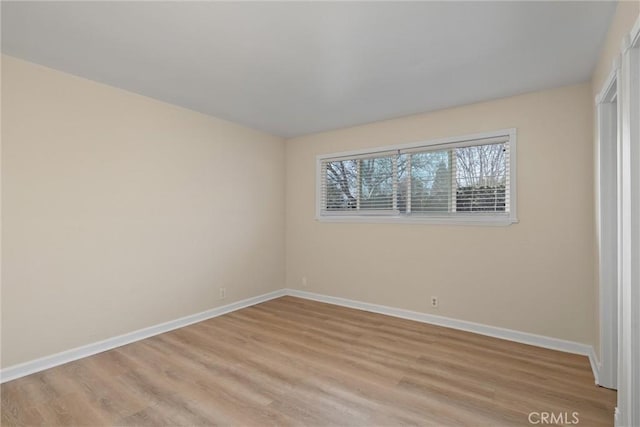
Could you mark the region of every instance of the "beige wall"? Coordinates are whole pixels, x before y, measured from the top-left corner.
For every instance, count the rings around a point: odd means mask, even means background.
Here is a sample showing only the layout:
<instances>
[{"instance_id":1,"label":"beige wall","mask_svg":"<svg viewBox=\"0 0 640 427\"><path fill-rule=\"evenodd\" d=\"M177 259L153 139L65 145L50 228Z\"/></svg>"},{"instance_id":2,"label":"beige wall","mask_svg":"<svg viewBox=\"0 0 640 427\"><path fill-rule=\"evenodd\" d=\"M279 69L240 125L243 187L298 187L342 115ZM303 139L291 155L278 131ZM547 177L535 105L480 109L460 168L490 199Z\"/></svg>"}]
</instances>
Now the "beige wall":
<instances>
[{"instance_id":1,"label":"beige wall","mask_svg":"<svg viewBox=\"0 0 640 427\"><path fill-rule=\"evenodd\" d=\"M640 17L640 2L636 1L623 1L618 3L596 66L591 81L592 97L591 102L592 112L594 119L594 140L593 147L594 153L597 153L597 110L595 102L595 98L601 91L606 80L613 69L613 62L620 55L623 38L629 34L634 24ZM599 272L598 263L594 262L594 290L596 301L596 322L599 318ZM596 354L600 355L600 348L599 325L596 323L596 338L594 344ZM595 259L597 260L599 256L599 248L595 239ZM598 189L598 183L594 180L594 191L597 195ZM594 206L596 213L596 220L598 220L597 211L598 207ZM594 167L597 168L597 159L594 163ZM597 229L593 233L597 233Z\"/></svg>"},{"instance_id":2,"label":"beige wall","mask_svg":"<svg viewBox=\"0 0 640 427\"><path fill-rule=\"evenodd\" d=\"M2 366L5 367L281 288L284 280L284 141L237 125L9 57L2 56L2 247ZM218 287L227 287L227 299L218 301Z\"/></svg>"},{"instance_id":3,"label":"beige wall","mask_svg":"<svg viewBox=\"0 0 640 427\"><path fill-rule=\"evenodd\" d=\"M287 286L332 295L445 316L590 344L595 336L593 273L594 254L593 173L591 85L582 84L446 110L297 138L286 142L286 210ZM315 155L495 130L517 127L518 224L506 227L452 226L407 224L351 224L318 222L314 220L315 194ZM431 309L428 298L432 295L440 297L440 308ZM308 288L301 287L302 276L308 277Z\"/></svg>"}]
</instances>

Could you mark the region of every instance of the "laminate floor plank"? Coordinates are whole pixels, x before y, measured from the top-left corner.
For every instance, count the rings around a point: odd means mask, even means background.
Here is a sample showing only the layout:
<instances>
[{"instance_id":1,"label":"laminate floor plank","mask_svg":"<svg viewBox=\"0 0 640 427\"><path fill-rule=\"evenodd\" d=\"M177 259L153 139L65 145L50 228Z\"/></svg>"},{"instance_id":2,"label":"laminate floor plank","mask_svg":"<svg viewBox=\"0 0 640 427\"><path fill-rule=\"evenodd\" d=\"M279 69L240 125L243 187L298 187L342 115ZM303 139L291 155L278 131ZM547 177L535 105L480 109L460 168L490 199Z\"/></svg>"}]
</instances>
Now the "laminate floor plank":
<instances>
[{"instance_id":1,"label":"laminate floor plank","mask_svg":"<svg viewBox=\"0 0 640 427\"><path fill-rule=\"evenodd\" d=\"M0 423L4 426L170 426L277 426L528 426L530 412L553 412L569 424L575 411L582 426L612 426L616 391L596 387L587 358L438 326L292 297L282 297L2 384Z\"/></svg>"}]
</instances>

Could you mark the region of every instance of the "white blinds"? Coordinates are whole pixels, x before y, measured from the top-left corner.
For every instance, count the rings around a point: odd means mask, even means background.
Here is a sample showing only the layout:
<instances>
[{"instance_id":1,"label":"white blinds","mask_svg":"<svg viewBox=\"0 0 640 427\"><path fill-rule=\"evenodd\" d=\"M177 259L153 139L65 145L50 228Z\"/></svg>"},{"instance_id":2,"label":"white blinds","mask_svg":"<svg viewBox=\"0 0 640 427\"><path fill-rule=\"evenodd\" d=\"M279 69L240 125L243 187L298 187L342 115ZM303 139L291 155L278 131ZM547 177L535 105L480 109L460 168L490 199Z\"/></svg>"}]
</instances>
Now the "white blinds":
<instances>
[{"instance_id":1,"label":"white blinds","mask_svg":"<svg viewBox=\"0 0 640 427\"><path fill-rule=\"evenodd\" d=\"M320 164L320 210L322 215L336 214L341 215L449 215L508 214L510 210L510 143L508 135L490 138L471 140L436 146L414 147L406 149L323 159Z\"/></svg>"}]
</instances>

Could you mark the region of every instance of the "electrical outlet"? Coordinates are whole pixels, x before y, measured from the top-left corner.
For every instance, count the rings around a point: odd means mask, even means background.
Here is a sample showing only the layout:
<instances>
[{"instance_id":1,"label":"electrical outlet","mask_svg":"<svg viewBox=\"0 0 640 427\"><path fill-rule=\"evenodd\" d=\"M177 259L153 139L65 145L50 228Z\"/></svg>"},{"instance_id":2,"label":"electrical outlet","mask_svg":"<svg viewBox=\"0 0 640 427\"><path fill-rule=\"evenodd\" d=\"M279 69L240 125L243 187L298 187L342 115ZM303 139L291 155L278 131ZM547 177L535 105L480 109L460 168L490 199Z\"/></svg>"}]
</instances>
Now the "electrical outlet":
<instances>
[{"instance_id":1,"label":"electrical outlet","mask_svg":"<svg viewBox=\"0 0 640 427\"><path fill-rule=\"evenodd\" d=\"M219 288L219 299L225 299L226 297L226 288Z\"/></svg>"},{"instance_id":2,"label":"electrical outlet","mask_svg":"<svg viewBox=\"0 0 640 427\"><path fill-rule=\"evenodd\" d=\"M308 280L306 276L303 276L301 280L302 286L304 287L308 287Z\"/></svg>"},{"instance_id":3,"label":"electrical outlet","mask_svg":"<svg viewBox=\"0 0 640 427\"><path fill-rule=\"evenodd\" d=\"M431 305L433 308L437 308L439 303L438 298L437 296L432 296L431 299Z\"/></svg>"}]
</instances>

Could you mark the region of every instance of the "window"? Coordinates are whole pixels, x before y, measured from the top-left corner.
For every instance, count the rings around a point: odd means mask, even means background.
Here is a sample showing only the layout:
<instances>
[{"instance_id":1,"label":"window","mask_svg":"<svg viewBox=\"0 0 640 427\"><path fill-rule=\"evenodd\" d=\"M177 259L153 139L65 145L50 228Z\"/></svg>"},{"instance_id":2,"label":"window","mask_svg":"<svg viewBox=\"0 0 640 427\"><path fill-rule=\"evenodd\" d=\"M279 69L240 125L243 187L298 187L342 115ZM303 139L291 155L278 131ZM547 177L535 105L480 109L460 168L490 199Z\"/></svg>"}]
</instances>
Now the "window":
<instances>
[{"instance_id":1,"label":"window","mask_svg":"<svg viewBox=\"0 0 640 427\"><path fill-rule=\"evenodd\" d=\"M485 134L382 148L368 151L325 155L317 157L318 181L317 219L324 221L472 223L505 224L516 222L515 205L515 129Z\"/></svg>"}]
</instances>

